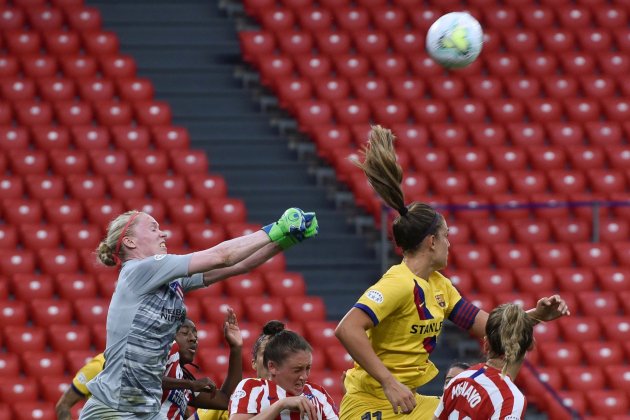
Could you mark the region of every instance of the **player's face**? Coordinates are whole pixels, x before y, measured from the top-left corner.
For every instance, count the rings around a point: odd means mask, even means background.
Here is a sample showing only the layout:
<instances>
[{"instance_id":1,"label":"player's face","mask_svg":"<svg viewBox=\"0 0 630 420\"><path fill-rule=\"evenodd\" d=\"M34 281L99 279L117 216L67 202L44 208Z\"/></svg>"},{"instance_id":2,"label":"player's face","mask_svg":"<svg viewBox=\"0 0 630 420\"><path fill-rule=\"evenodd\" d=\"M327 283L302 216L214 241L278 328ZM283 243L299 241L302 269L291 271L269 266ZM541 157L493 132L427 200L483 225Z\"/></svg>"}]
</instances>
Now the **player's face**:
<instances>
[{"instance_id":1,"label":"player's face","mask_svg":"<svg viewBox=\"0 0 630 420\"><path fill-rule=\"evenodd\" d=\"M132 240L137 252L142 257L152 256L158 254L167 254L166 241L166 233L160 230L159 225L153 217L145 213L142 213L138 215L136 224L132 233L128 235Z\"/></svg>"},{"instance_id":2,"label":"player's face","mask_svg":"<svg viewBox=\"0 0 630 420\"><path fill-rule=\"evenodd\" d=\"M450 245L448 238L448 227L446 221L443 221L442 225L438 229L435 236L435 270L439 270L443 269L447 266L448 256L448 252Z\"/></svg>"},{"instance_id":3,"label":"player's face","mask_svg":"<svg viewBox=\"0 0 630 420\"><path fill-rule=\"evenodd\" d=\"M257 352L256 357L252 362L252 366L256 371L257 377L265 379L269 377L269 372L264 364L263 358L264 350L268 341L269 341L269 337L265 337L261 342Z\"/></svg>"},{"instance_id":4,"label":"player's face","mask_svg":"<svg viewBox=\"0 0 630 420\"><path fill-rule=\"evenodd\" d=\"M464 371L464 370L458 367L453 367L448 370L446 374L445 381L443 389L446 390L447 387L451 380L460 373Z\"/></svg>"},{"instance_id":5,"label":"player's face","mask_svg":"<svg viewBox=\"0 0 630 420\"><path fill-rule=\"evenodd\" d=\"M303 391L304 386L310 372L312 361L312 354L307 351L301 350L290 354L279 366L272 361L269 362L269 373L274 381L285 390L295 395L300 395Z\"/></svg>"},{"instance_id":6,"label":"player's face","mask_svg":"<svg viewBox=\"0 0 630 420\"><path fill-rule=\"evenodd\" d=\"M198 343L197 340L197 330L195 325L191 320L186 320L182 325L177 332L175 339L179 347L180 364L182 365L192 363L196 352Z\"/></svg>"}]
</instances>

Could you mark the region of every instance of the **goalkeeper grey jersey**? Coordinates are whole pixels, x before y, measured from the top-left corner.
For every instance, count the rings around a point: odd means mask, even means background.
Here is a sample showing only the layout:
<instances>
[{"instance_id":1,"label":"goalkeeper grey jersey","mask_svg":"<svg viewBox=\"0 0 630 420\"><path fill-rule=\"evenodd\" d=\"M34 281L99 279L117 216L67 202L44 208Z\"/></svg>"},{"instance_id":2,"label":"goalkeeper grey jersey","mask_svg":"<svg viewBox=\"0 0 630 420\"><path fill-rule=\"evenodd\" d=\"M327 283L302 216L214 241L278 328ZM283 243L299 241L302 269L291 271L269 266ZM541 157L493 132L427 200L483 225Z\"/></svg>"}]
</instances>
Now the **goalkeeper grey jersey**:
<instances>
[{"instance_id":1,"label":"goalkeeper grey jersey","mask_svg":"<svg viewBox=\"0 0 630 420\"><path fill-rule=\"evenodd\" d=\"M137 413L152 413L160 410L162 392L161 383L168 354L177 330L186 317L186 312L183 300L184 292L198 288L203 286L203 274L188 276L189 255L157 255L140 260L130 260L124 263L119 274L117 285L110 304L107 319L107 348L104 354L106 360L104 370L95 378L86 385L89 391L99 400L115 410Z\"/></svg>"}]
</instances>

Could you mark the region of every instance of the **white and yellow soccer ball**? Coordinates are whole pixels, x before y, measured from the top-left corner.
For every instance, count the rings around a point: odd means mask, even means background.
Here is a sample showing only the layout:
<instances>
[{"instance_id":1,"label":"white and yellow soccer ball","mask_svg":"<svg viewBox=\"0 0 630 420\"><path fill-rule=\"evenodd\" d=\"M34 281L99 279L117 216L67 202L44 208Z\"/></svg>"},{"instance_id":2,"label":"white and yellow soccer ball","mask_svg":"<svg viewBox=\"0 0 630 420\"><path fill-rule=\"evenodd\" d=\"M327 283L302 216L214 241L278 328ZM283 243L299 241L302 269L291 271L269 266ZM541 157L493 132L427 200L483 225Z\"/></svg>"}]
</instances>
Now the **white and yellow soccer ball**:
<instances>
[{"instance_id":1,"label":"white and yellow soccer ball","mask_svg":"<svg viewBox=\"0 0 630 420\"><path fill-rule=\"evenodd\" d=\"M465 67L472 63L479 55L482 49L483 43L483 31L479 22L470 14L463 12L452 12L444 15L437 19L431 26L428 31L426 38L426 49L428 54L437 62L445 68L460 68Z\"/></svg>"}]
</instances>

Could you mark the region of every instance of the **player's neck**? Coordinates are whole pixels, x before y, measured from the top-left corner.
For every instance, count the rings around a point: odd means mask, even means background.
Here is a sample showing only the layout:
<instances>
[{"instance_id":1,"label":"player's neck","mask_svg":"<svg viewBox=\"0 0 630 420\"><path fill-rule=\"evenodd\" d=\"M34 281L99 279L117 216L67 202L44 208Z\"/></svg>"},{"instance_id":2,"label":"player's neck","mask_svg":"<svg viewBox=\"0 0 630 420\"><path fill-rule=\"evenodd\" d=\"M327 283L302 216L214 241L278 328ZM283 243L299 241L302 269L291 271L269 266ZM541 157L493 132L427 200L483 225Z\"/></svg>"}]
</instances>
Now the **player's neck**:
<instances>
[{"instance_id":1,"label":"player's neck","mask_svg":"<svg viewBox=\"0 0 630 420\"><path fill-rule=\"evenodd\" d=\"M520 362L513 364L508 365L505 374L509 376L512 381L514 381L521 367L523 361L521 360ZM505 365L505 360L501 358L489 358L485 364L490 367L498 370L502 372Z\"/></svg>"},{"instance_id":2,"label":"player's neck","mask_svg":"<svg viewBox=\"0 0 630 420\"><path fill-rule=\"evenodd\" d=\"M430 273L432 272L431 266L423 254L417 254L415 255L407 255L403 258L403 262L407 267L415 276L423 279L427 281L429 280Z\"/></svg>"}]
</instances>

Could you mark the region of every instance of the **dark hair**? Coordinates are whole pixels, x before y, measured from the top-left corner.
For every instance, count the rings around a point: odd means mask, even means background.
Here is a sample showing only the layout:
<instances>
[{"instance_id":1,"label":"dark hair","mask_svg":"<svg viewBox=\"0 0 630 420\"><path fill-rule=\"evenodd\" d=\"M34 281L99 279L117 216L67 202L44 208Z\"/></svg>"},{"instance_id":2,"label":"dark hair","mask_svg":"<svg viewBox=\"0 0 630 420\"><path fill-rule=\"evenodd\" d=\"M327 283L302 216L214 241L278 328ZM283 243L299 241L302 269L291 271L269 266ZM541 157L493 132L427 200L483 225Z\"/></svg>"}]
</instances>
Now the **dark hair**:
<instances>
[{"instance_id":1,"label":"dark hair","mask_svg":"<svg viewBox=\"0 0 630 420\"><path fill-rule=\"evenodd\" d=\"M534 341L534 330L535 321L519 306L513 303L509 303L498 306L490 313L487 322L485 331L487 340L489 347L489 357L495 357L504 356L505 364L502 371L504 375L508 366L518 362L524 358L527 351L531 348Z\"/></svg>"},{"instance_id":2,"label":"dark hair","mask_svg":"<svg viewBox=\"0 0 630 420\"><path fill-rule=\"evenodd\" d=\"M442 217L437 211L427 204L415 202L406 207L401 184L404 173L397 161L393 144L395 137L391 131L377 125L372 127L370 132L367 146L363 146L364 161L354 163L363 170L370 184L375 191L385 202L388 206L398 211L399 215L393 222L393 236L396 243L403 251L412 251L418 248L426 236L435 234L442 223Z\"/></svg>"},{"instance_id":3,"label":"dark hair","mask_svg":"<svg viewBox=\"0 0 630 420\"><path fill-rule=\"evenodd\" d=\"M465 370L469 369L471 365L469 363L463 362L453 362L447 369L447 371L453 368L457 368L460 369Z\"/></svg>"},{"instance_id":4,"label":"dark hair","mask_svg":"<svg viewBox=\"0 0 630 420\"><path fill-rule=\"evenodd\" d=\"M274 335L280 332L285 330L285 324L280 321L276 320L271 320L266 323L263 327L261 333L257 339L253 346L252 353L252 359L255 360L262 344L265 340Z\"/></svg>"},{"instance_id":5,"label":"dark hair","mask_svg":"<svg viewBox=\"0 0 630 420\"><path fill-rule=\"evenodd\" d=\"M294 353L300 351L305 351L312 352L312 348L308 342L300 335L290 330L283 330L272 336L265 347L263 355L263 360L264 366L268 367L268 362L272 361L280 366L290 353Z\"/></svg>"}]
</instances>

